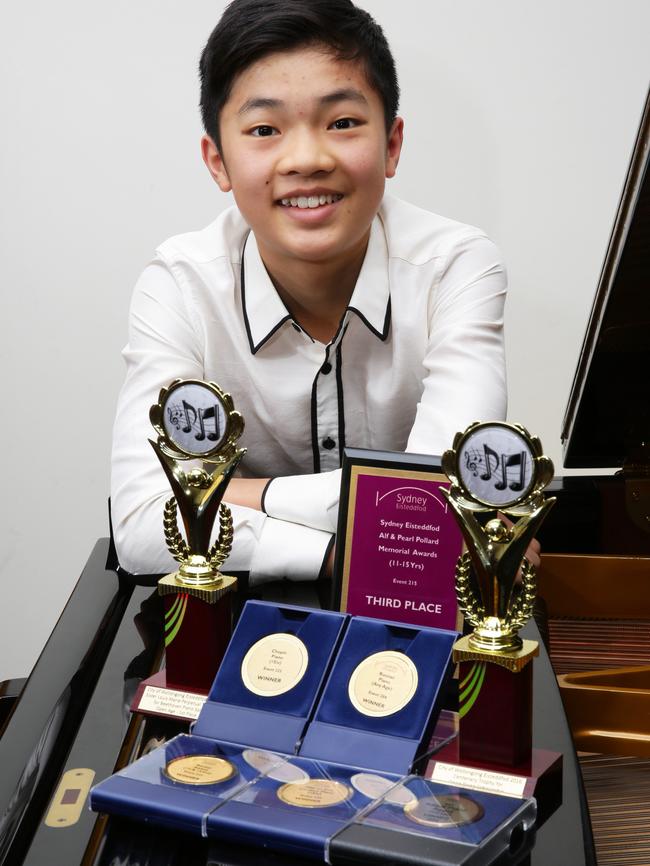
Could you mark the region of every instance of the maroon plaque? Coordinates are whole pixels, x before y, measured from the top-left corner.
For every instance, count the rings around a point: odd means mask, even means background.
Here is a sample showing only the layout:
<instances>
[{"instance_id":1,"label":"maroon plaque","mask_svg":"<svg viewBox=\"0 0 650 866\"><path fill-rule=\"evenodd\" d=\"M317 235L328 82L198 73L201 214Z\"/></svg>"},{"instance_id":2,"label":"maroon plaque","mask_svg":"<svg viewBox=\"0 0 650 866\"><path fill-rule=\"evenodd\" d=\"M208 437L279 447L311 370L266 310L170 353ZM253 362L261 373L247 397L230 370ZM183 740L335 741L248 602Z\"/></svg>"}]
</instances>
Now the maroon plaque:
<instances>
[{"instance_id":1,"label":"maroon plaque","mask_svg":"<svg viewBox=\"0 0 650 866\"><path fill-rule=\"evenodd\" d=\"M455 630L459 624L454 581L455 564L462 549L462 536L446 501L440 493L440 486L449 486L436 457L345 449L341 501L337 539L336 606L347 613Z\"/></svg>"}]
</instances>

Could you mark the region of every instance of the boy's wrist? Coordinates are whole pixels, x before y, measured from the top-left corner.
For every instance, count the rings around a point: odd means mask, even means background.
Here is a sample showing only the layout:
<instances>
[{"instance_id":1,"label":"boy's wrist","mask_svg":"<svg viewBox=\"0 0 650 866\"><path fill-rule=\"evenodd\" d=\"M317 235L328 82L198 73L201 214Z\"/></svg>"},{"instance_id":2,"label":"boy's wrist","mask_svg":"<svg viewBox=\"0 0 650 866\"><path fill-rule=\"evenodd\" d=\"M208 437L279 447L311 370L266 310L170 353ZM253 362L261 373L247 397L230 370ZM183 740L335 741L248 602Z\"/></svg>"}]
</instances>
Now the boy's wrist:
<instances>
[{"instance_id":1,"label":"boy's wrist","mask_svg":"<svg viewBox=\"0 0 650 866\"><path fill-rule=\"evenodd\" d=\"M231 480L224 495L224 499L228 504L242 506L254 509L260 511L264 510L262 504L263 496L271 479L265 478L260 479L240 478L236 478Z\"/></svg>"}]
</instances>

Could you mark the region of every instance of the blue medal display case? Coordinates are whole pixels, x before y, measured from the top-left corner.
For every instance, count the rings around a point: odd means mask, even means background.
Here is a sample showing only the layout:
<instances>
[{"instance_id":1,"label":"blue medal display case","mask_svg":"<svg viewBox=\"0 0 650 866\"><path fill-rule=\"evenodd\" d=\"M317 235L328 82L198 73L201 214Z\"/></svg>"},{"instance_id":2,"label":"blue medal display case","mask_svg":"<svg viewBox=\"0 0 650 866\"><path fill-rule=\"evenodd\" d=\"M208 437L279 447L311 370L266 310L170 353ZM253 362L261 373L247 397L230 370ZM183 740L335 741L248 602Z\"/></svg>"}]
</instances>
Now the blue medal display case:
<instances>
[{"instance_id":1,"label":"blue medal display case","mask_svg":"<svg viewBox=\"0 0 650 866\"><path fill-rule=\"evenodd\" d=\"M436 864L440 866L485 866L500 857L499 863L519 862L533 842L536 811L535 799L519 799L441 784L418 777L410 777L385 794L383 798L360 814L330 842L329 851L332 863L405 864Z\"/></svg>"},{"instance_id":2,"label":"blue medal display case","mask_svg":"<svg viewBox=\"0 0 650 866\"><path fill-rule=\"evenodd\" d=\"M400 775L368 773L359 768L332 764L294 757L288 760L286 764L273 768L236 793L212 812L207 818L206 831L208 836L233 842L241 842L325 861L329 839L349 823L384 791L400 782Z\"/></svg>"},{"instance_id":3,"label":"blue medal display case","mask_svg":"<svg viewBox=\"0 0 650 866\"><path fill-rule=\"evenodd\" d=\"M222 741L242 743L292 754L296 752L349 618L345 614L252 601L248 601L244 609L204 706L193 728L193 733ZM294 687L277 695L255 693L244 681L242 666L249 650L266 637L289 635L302 643L306 660L304 673Z\"/></svg>"},{"instance_id":4,"label":"blue medal display case","mask_svg":"<svg viewBox=\"0 0 650 866\"><path fill-rule=\"evenodd\" d=\"M309 726L299 751L302 756L401 774L408 773L426 752L439 712L441 688L450 672L451 647L458 636L455 632L409 626L362 617L352 617L314 717ZM355 672L365 660L385 653L395 654L406 661L395 669L394 677L412 676L415 686L412 696L396 712L373 715L372 686L368 690L367 706L353 700L352 687ZM379 687L388 672L383 670L377 677Z\"/></svg>"},{"instance_id":5,"label":"blue medal display case","mask_svg":"<svg viewBox=\"0 0 650 866\"><path fill-rule=\"evenodd\" d=\"M91 792L92 809L139 819L238 844L259 846L327 862L344 864L359 835L389 835L408 838L412 848L422 839L439 838L433 828L408 817L409 802L424 798L420 811L427 817L433 808L428 798L446 788L408 774L422 765L438 714L441 690L451 668L451 653L456 633L328 612L252 601L245 606L207 700L190 734L179 736L98 785ZM472 802L480 801L481 818L473 817L470 843L453 838L453 843L479 846L495 832L494 828L517 819L508 798L472 793ZM386 862L379 853L368 846L368 862ZM449 805L457 792L449 788Z\"/></svg>"}]
</instances>

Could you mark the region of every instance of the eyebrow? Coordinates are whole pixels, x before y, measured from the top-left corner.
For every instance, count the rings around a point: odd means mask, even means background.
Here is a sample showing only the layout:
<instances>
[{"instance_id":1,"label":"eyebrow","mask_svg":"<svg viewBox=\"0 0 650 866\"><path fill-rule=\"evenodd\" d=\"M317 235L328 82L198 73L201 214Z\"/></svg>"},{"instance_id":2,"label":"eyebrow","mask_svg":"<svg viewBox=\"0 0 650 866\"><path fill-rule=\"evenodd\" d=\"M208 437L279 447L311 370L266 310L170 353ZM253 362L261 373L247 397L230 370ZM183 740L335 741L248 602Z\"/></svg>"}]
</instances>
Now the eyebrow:
<instances>
[{"instance_id":1,"label":"eyebrow","mask_svg":"<svg viewBox=\"0 0 650 866\"><path fill-rule=\"evenodd\" d=\"M324 95L318 100L321 105L330 105L345 101L351 101L363 104L367 104L367 100L362 92L353 88L343 88ZM238 110L237 114L242 115L257 109L275 109L283 107L285 103L281 100L275 98L265 97L254 97L245 101Z\"/></svg>"}]
</instances>

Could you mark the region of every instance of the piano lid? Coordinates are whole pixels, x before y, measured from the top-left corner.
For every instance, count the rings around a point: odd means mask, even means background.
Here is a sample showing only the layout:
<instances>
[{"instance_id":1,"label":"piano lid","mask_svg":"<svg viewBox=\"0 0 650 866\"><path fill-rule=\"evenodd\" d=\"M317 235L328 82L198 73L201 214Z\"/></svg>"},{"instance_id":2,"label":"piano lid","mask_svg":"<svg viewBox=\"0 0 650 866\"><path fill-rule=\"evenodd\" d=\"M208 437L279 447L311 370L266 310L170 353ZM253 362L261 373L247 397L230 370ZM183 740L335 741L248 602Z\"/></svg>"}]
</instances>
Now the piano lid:
<instances>
[{"instance_id":1,"label":"piano lid","mask_svg":"<svg viewBox=\"0 0 650 866\"><path fill-rule=\"evenodd\" d=\"M565 466L591 468L620 466L627 460L636 460L641 452L650 458L650 97L649 93L602 270L562 427Z\"/></svg>"}]
</instances>

